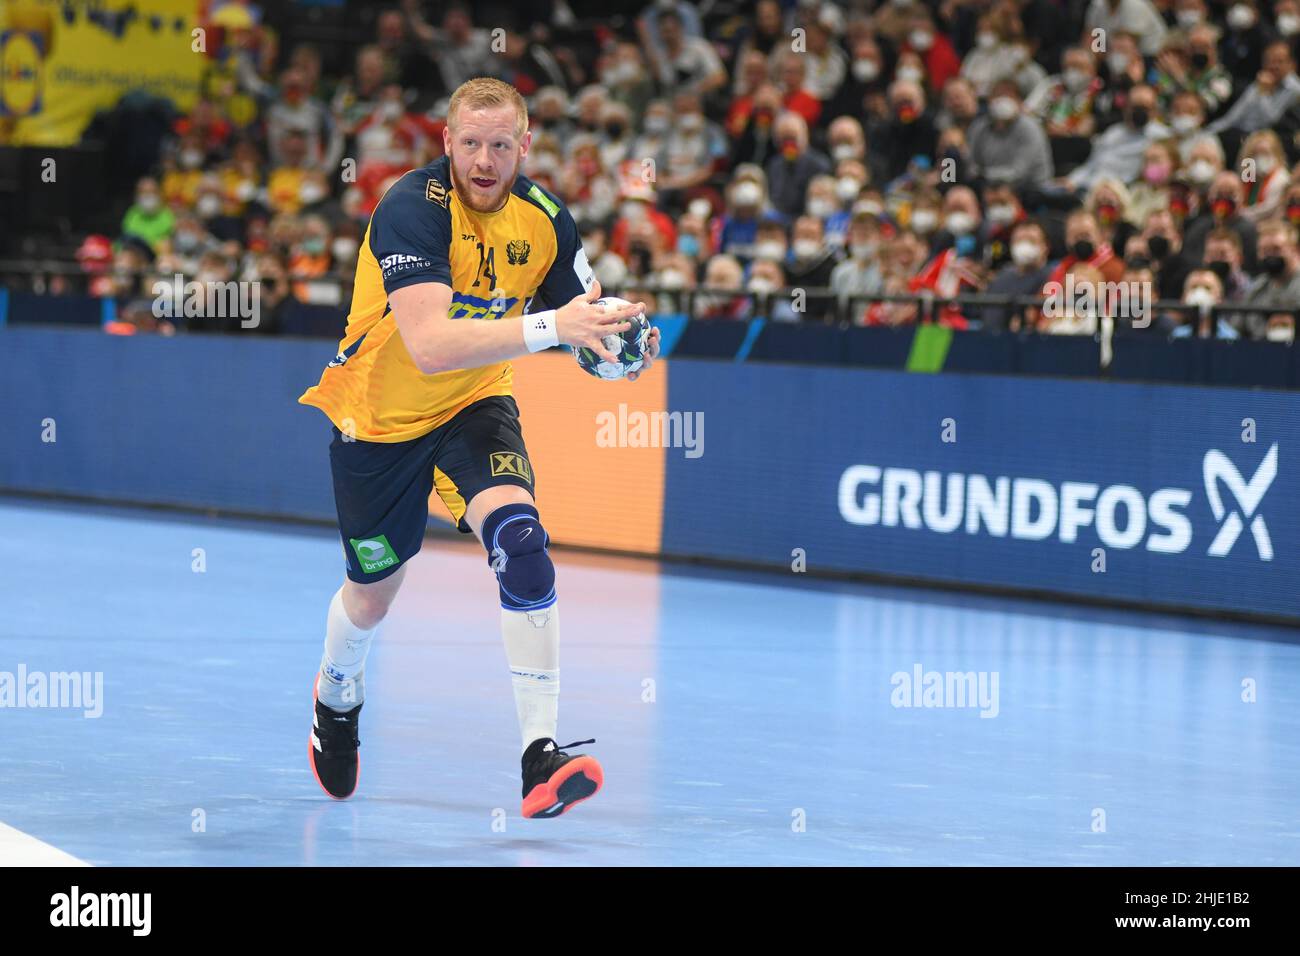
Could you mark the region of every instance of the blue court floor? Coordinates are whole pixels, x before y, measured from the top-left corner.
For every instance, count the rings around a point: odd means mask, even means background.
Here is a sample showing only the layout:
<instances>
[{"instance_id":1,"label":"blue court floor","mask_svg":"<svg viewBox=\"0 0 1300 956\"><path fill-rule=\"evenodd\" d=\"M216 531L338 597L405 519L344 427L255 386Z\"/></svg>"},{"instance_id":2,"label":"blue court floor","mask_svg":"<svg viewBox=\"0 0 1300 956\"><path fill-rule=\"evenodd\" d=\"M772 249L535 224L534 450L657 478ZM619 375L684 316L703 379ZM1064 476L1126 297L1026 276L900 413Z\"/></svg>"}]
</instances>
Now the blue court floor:
<instances>
[{"instance_id":1,"label":"blue court floor","mask_svg":"<svg viewBox=\"0 0 1300 956\"><path fill-rule=\"evenodd\" d=\"M369 657L359 792L342 804L321 793L306 763L312 692L327 602L341 580L341 546L331 531L4 499L0 504L0 534L8 546L0 615L0 674L102 673L101 717L86 717L87 707L0 707L0 823L93 865L376 864L566 865L827 864L1013 865L1300 865L1300 647L1292 630L908 589L812 582L797 575L741 575L556 551L563 625L560 742L593 737L607 780L601 794L556 821L520 819L519 738L498 623L495 581L476 542L429 539ZM901 681L936 671L948 692L923 705ZM947 673L983 678L984 697L960 698Z\"/></svg>"}]
</instances>

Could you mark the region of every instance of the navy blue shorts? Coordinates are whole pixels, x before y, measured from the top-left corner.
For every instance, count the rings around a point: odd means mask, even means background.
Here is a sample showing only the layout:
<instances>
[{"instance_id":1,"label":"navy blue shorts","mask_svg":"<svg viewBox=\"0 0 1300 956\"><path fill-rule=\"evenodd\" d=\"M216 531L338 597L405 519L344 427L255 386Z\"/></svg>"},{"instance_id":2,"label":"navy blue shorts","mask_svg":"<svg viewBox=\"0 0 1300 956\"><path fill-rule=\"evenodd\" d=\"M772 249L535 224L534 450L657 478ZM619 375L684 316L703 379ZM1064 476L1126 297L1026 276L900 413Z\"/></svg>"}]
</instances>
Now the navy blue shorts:
<instances>
[{"instance_id":1,"label":"navy blue shorts","mask_svg":"<svg viewBox=\"0 0 1300 956\"><path fill-rule=\"evenodd\" d=\"M464 520L467 505L481 490L500 485L518 485L534 492L533 475L519 423L518 405L511 396L493 396L474 402L438 428L419 438L395 443L344 441L338 428L333 428L330 457L338 520L347 563L347 577L360 583L372 583L387 577L418 552L427 526L429 496L435 488L463 533L472 531Z\"/></svg>"}]
</instances>

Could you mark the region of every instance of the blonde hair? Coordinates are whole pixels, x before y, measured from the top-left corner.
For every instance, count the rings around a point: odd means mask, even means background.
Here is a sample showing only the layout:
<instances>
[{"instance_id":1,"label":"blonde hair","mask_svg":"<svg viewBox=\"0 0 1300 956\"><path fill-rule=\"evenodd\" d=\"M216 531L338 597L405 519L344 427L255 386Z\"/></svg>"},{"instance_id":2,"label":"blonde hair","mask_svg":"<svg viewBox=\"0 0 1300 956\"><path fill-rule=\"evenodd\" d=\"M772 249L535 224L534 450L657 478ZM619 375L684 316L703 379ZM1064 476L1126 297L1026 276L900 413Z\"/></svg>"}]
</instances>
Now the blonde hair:
<instances>
[{"instance_id":1,"label":"blonde hair","mask_svg":"<svg viewBox=\"0 0 1300 956\"><path fill-rule=\"evenodd\" d=\"M487 109L505 106L513 107L516 111L515 138L523 138L528 126L528 115L526 103L515 87L500 80L488 77L477 77L465 81L455 90L450 99L447 112L447 125L454 129L457 124L458 113L461 108L476 109Z\"/></svg>"}]
</instances>

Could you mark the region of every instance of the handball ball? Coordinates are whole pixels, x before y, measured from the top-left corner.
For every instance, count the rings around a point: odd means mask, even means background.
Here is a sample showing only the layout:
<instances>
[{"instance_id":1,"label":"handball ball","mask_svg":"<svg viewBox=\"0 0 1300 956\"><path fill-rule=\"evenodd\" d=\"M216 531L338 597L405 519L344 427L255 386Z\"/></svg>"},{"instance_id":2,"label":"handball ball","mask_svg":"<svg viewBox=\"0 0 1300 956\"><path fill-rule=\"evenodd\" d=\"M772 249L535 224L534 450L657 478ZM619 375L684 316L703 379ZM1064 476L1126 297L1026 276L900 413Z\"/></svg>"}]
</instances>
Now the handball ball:
<instances>
[{"instance_id":1,"label":"handball ball","mask_svg":"<svg viewBox=\"0 0 1300 956\"><path fill-rule=\"evenodd\" d=\"M574 355L580 367L590 374L605 380L618 380L631 373L637 372L643 367L651 325L642 311L631 318L632 326L625 332L607 335L602 340L605 348L619 357L619 361L614 363L604 361L591 349L584 347L574 348ZM596 304L607 310L613 310L630 304L629 300L608 296L597 299Z\"/></svg>"}]
</instances>

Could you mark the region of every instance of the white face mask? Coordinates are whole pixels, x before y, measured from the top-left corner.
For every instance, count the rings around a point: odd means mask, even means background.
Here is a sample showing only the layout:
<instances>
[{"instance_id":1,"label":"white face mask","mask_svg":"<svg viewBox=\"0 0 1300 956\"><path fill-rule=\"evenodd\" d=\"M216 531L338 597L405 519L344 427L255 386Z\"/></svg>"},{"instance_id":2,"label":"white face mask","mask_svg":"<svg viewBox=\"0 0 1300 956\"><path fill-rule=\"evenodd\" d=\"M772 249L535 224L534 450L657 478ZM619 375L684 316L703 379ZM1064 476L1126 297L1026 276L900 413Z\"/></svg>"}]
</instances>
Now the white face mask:
<instances>
[{"instance_id":1,"label":"white face mask","mask_svg":"<svg viewBox=\"0 0 1300 956\"><path fill-rule=\"evenodd\" d=\"M352 259L356 254L358 249L358 244L356 240L345 236L341 236L334 239L331 244L331 252L333 257L336 261L345 263Z\"/></svg>"},{"instance_id":2,"label":"white face mask","mask_svg":"<svg viewBox=\"0 0 1300 956\"><path fill-rule=\"evenodd\" d=\"M799 259L809 259L815 257L822 247L821 243L816 240L808 239L798 239L793 242L793 248L794 256Z\"/></svg>"},{"instance_id":3,"label":"white face mask","mask_svg":"<svg viewBox=\"0 0 1300 956\"><path fill-rule=\"evenodd\" d=\"M750 181L745 181L736 185L732 192L733 202L738 206L757 206L762 199L762 190L757 184Z\"/></svg>"},{"instance_id":4,"label":"white face mask","mask_svg":"<svg viewBox=\"0 0 1300 956\"><path fill-rule=\"evenodd\" d=\"M1121 52L1119 53L1112 53L1107 56L1107 64L1109 69L1112 74L1118 75L1124 72L1127 68L1129 64L1129 58L1127 54Z\"/></svg>"},{"instance_id":5,"label":"white face mask","mask_svg":"<svg viewBox=\"0 0 1300 956\"><path fill-rule=\"evenodd\" d=\"M221 210L221 200L217 195L209 193L200 197L196 204L196 210L199 216L205 219L212 218L219 214Z\"/></svg>"},{"instance_id":6,"label":"white face mask","mask_svg":"<svg viewBox=\"0 0 1300 956\"><path fill-rule=\"evenodd\" d=\"M702 198L698 198L691 201L688 205L688 211L695 216L707 220L710 218L712 210L711 203L706 199Z\"/></svg>"},{"instance_id":7,"label":"white face mask","mask_svg":"<svg viewBox=\"0 0 1300 956\"><path fill-rule=\"evenodd\" d=\"M998 39L996 34L986 32L982 32L977 35L977 44L980 49L990 50L997 45Z\"/></svg>"},{"instance_id":8,"label":"white face mask","mask_svg":"<svg viewBox=\"0 0 1300 956\"><path fill-rule=\"evenodd\" d=\"M1284 36L1290 37L1300 32L1300 15L1292 14L1278 14L1276 21L1279 32Z\"/></svg>"},{"instance_id":9,"label":"white face mask","mask_svg":"<svg viewBox=\"0 0 1300 956\"><path fill-rule=\"evenodd\" d=\"M603 289L609 290L621 287L628 277L628 268L621 258L615 255L609 255L601 258L599 265L594 267L595 274Z\"/></svg>"},{"instance_id":10,"label":"white face mask","mask_svg":"<svg viewBox=\"0 0 1300 956\"><path fill-rule=\"evenodd\" d=\"M1202 287L1198 287L1189 291L1184 299L1184 304L1188 305L1195 306L1203 311L1208 309L1216 304L1216 298L1213 292L1209 289Z\"/></svg>"},{"instance_id":11,"label":"white face mask","mask_svg":"<svg viewBox=\"0 0 1300 956\"><path fill-rule=\"evenodd\" d=\"M933 35L927 31L919 30L914 30L909 35L909 43L915 49L921 51L929 50L933 43Z\"/></svg>"},{"instance_id":12,"label":"white face mask","mask_svg":"<svg viewBox=\"0 0 1300 956\"><path fill-rule=\"evenodd\" d=\"M1185 114L1180 114L1173 117L1170 124L1175 133L1181 136L1185 136L1197 129L1200 124L1196 117Z\"/></svg>"},{"instance_id":13,"label":"white face mask","mask_svg":"<svg viewBox=\"0 0 1300 956\"><path fill-rule=\"evenodd\" d=\"M1265 339L1270 342L1290 344L1294 341L1294 337L1295 331L1294 326L1284 325L1275 325L1267 329L1265 333Z\"/></svg>"},{"instance_id":14,"label":"white face mask","mask_svg":"<svg viewBox=\"0 0 1300 956\"><path fill-rule=\"evenodd\" d=\"M620 209L621 216L631 222L636 223L643 221L646 217L646 211L644 203L637 201L626 201L621 204Z\"/></svg>"},{"instance_id":15,"label":"white face mask","mask_svg":"<svg viewBox=\"0 0 1300 956\"><path fill-rule=\"evenodd\" d=\"M193 150L187 149L180 153L179 160L182 167L186 169L195 169L202 165L204 157L202 150Z\"/></svg>"},{"instance_id":16,"label":"white face mask","mask_svg":"<svg viewBox=\"0 0 1300 956\"><path fill-rule=\"evenodd\" d=\"M304 182L300 189L300 199L304 205L312 205L325 197L325 190L318 183L309 180Z\"/></svg>"},{"instance_id":17,"label":"white face mask","mask_svg":"<svg viewBox=\"0 0 1300 956\"><path fill-rule=\"evenodd\" d=\"M1273 171L1276 167L1276 162L1274 158L1271 154L1262 154L1254 157L1256 167L1259 172L1267 175Z\"/></svg>"},{"instance_id":18,"label":"white face mask","mask_svg":"<svg viewBox=\"0 0 1300 956\"><path fill-rule=\"evenodd\" d=\"M774 292L776 288L775 284L770 280L761 276L757 276L750 279L747 286L747 290L754 294L761 294Z\"/></svg>"},{"instance_id":19,"label":"white face mask","mask_svg":"<svg viewBox=\"0 0 1300 956\"><path fill-rule=\"evenodd\" d=\"M910 66L901 66L896 71L896 79L914 83L921 82L923 75L922 71L918 68Z\"/></svg>"},{"instance_id":20,"label":"white face mask","mask_svg":"<svg viewBox=\"0 0 1300 956\"><path fill-rule=\"evenodd\" d=\"M837 180L836 187L836 194L841 201L847 202L857 197L861 187L859 181L850 176L842 176Z\"/></svg>"},{"instance_id":21,"label":"white face mask","mask_svg":"<svg viewBox=\"0 0 1300 956\"><path fill-rule=\"evenodd\" d=\"M699 132L704 127L704 120L702 115L697 113L683 114L678 121L680 130L685 134L692 135Z\"/></svg>"},{"instance_id":22,"label":"white face mask","mask_svg":"<svg viewBox=\"0 0 1300 956\"><path fill-rule=\"evenodd\" d=\"M755 256L758 258L773 259L779 261L785 259L786 249L785 244L778 241L764 241L756 243L754 248Z\"/></svg>"},{"instance_id":23,"label":"white face mask","mask_svg":"<svg viewBox=\"0 0 1300 956\"><path fill-rule=\"evenodd\" d=\"M831 154L834 159L838 162L843 160L856 158L857 152L856 148L850 143L840 143L832 147Z\"/></svg>"},{"instance_id":24,"label":"white face mask","mask_svg":"<svg viewBox=\"0 0 1300 956\"><path fill-rule=\"evenodd\" d=\"M878 63L872 59L863 58L854 61L851 68L853 75L859 82L868 83L876 79L880 72L880 67Z\"/></svg>"},{"instance_id":25,"label":"white face mask","mask_svg":"<svg viewBox=\"0 0 1300 956\"><path fill-rule=\"evenodd\" d=\"M1006 121L1015 117L1019 112L1019 106L1016 100L1008 97L996 97L990 104L989 109L991 116L1000 121Z\"/></svg>"},{"instance_id":26,"label":"white face mask","mask_svg":"<svg viewBox=\"0 0 1300 956\"><path fill-rule=\"evenodd\" d=\"M938 221L938 217L937 213L931 210L926 209L924 210L918 210L913 213L910 220L911 226L915 231L922 233L927 233L934 230Z\"/></svg>"},{"instance_id":27,"label":"white face mask","mask_svg":"<svg viewBox=\"0 0 1300 956\"><path fill-rule=\"evenodd\" d=\"M882 205L878 202L868 199L854 204L853 209L854 214L861 213L866 213L876 217L882 216L884 212Z\"/></svg>"},{"instance_id":28,"label":"white face mask","mask_svg":"<svg viewBox=\"0 0 1300 956\"><path fill-rule=\"evenodd\" d=\"M649 133L655 135L662 135L670 128L670 122L667 117L659 114L647 116L644 122L645 130Z\"/></svg>"},{"instance_id":29,"label":"white face mask","mask_svg":"<svg viewBox=\"0 0 1300 956\"><path fill-rule=\"evenodd\" d=\"M1256 15L1253 9L1244 4L1235 4L1228 10L1227 21L1229 25L1238 30L1246 30L1255 23Z\"/></svg>"},{"instance_id":30,"label":"white face mask","mask_svg":"<svg viewBox=\"0 0 1300 956\"><path fill-rule=\"evenodd\" d=\"M971 214L964 212L953 212L946 216L944 221L945 229L956 236L963 236L971 232L975 226L975 220Z\"/></svg>"},{"instance_id":31,"label":"white face mask","mask_svg":"<svg viewBox=\"0 0 1300 956\"><path fill-rule=\"evenodd\" d=\"M810 215L823 219L827 218L836 211L836 205L830 200L820 197L816 197L809 200L807 204L807 209Z\"/></svg>"},{"instance_id":32,"label":"white face mask","mask_svg":"<svg viewBox=\"0 0 1300 956\"><path fill-rule=\"evenodd\" d=\"M850 248L851 256L856 260L862 261L871 259L875 257L878 251L878 242L864 242L862 243L851 243Z\"/></svg>"},{"instance_id":33,"label":"white face mask","mask_svg":"<svg viewBox=\"0 0 1300 956\"><path fill-rule=\"evenodd\" d=\"M988 219L995 224L1004 225L1011 222L1015 219L1015 207L1008 204L998 204L989 207L987 213Z\"/></svg>"},{"instance_id":34,"label":"white face mask","mask_svg":"<svg viewBox=\"0 0 1300 956\"><path fill-rule=\"evenodd\" d=\"M583 252L589 263L594 263L604 251L603 247L589 239L584 239L582 243Z\"/></svg>"},{"instance_id":35,"label":"white face mask","mask_svg":"<svg viewBox=\"0 0 1300 956\"><path fill-rule=\"evenodd\" d=\"M1029 266L1037 263L1040 258L1040 246L1034 241L1021 241L1011 244L1011 256L1014 263L1020 266Z\"/></svg>"},{"instance_id":36,"label":"white face mask","mask_svg":"<svg viewBox=\"0 0 1300 956\"><path fill-rule=\"evenodd\" d=\"M154 213L159 209L161 204L159 196L154 193L149 193L137 196L137 203L144 212L149 213Z\"/></svg>"},{"instance_id":37,"label":"white face mask","mask_svg":"<svg viewBox=\"0 0 1300 956\"><path fill-rule=\"evenodd\" d=\"M1071 68L1065 70L1062 75L1063 83L1070 92L1077 93L1086 88L1090 81L1090 76L1087 72L1080 70Z\"/></svg>"},{"instance_id":38,"label":"white face mask","mask_svg":"<svg viewBox=\"0 0 1300 956\"><path fill-rule=\"evenodd\" d=\"M1202 17L1200 12L1196 10L1181 10L1176 13L1177 22L1186 30L1201 22Z\"/></svg>"},{"instance_id":39,"label":"white face mask","mask_svg":"<svg viewBox=\"0 0 1300 956\"><path fill-rule=\"evenodd\" d=\"M674 289L682 289L686 284L686 278L684 274L677 270L673 269L665 269L659 275L659 284L665 288Z\"/></svg>"},{"instance_id":40,"label":"white face mask","mask_svg":"<svg viewBox=\"0 0 1300 956\"><path fill-rule=\"evenodd\" d=\"M1189 164L1188 170L1189 176L1194 183L1203 184L1210 182L1215 177L1217 170L1215 166L1208 161L1202 159L1198 159Z\"/></svg>"}]
</instances>

